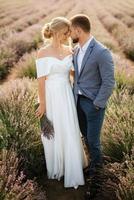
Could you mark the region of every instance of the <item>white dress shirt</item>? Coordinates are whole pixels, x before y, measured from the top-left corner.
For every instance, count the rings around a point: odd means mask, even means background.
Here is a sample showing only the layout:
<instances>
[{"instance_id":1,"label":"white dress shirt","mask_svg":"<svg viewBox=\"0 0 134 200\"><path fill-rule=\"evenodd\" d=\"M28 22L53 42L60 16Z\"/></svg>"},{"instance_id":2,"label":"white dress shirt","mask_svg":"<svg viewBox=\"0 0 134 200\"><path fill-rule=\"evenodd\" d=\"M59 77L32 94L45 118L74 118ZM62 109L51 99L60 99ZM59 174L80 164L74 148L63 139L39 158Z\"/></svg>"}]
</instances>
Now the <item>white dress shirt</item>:
<instances>
[{"instance_id":1,"label":"white dress shirt","mask_svg":"<svg viewBox=\"0 0 134 200\"><path fill-rule=\"evenodd\" d=\"M79 46L79 52L77 57L78 69L79 74L80 73L82 62L87 49L90 43L93 38L93 36L91 36L81 48L80 43ZM79 89L79 94L82 94L80 90Z\"/></svg>"}]
</instances>

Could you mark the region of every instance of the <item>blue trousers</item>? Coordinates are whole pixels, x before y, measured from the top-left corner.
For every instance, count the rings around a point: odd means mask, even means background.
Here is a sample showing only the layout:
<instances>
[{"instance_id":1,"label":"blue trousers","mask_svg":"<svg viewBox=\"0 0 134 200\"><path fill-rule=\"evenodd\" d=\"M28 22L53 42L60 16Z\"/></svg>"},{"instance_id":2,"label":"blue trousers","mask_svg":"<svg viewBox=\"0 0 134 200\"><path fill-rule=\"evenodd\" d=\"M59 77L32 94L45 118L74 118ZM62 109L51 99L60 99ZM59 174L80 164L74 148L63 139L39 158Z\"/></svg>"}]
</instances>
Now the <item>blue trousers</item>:
<instances>
[{"instance_id":1,"label":"blue trousers","mask_svg":"<svg viewBox=\"0 0 134 200\"><path fill-rule=\"evenodd\" d=\"M100 136L102 126L104 118L105 110L105 108L100 108L98 111L95 107L92 100L82 95L78 95L78 99L77 106L78 117L80 128L81 131L87 143L89 148L91 161L90 164L89 171L92 175L92 173L96 167L97 166L102 166L103 162L101 149Z\"/></svg>"}]
</instances>

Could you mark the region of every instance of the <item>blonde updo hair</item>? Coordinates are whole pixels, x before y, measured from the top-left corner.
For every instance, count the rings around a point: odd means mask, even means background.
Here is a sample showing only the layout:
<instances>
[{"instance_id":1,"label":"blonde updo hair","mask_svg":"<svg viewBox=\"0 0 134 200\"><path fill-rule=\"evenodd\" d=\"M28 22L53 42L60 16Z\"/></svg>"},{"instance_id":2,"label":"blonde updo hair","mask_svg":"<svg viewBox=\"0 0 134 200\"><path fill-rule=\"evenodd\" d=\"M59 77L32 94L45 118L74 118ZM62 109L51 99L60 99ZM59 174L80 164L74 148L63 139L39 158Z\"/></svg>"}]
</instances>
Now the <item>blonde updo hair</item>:
<instances>
[{"instance_id":1,"label":"blonde updo hair","mask_svg":"<svg viewBox=\"0 0 134 200\"><path fill-rule=\"evenodd\" d=\"M43 39L48 39L52 38L54 32L61 31L59 30L66 28L67 26L69 30L70 26L70 24L71 24L69 20L64 17L55 17L57 18L53 18L51 21L51 22L45 24L43 28L42 29L42 35Z\"/></svg>"}]
</instances>

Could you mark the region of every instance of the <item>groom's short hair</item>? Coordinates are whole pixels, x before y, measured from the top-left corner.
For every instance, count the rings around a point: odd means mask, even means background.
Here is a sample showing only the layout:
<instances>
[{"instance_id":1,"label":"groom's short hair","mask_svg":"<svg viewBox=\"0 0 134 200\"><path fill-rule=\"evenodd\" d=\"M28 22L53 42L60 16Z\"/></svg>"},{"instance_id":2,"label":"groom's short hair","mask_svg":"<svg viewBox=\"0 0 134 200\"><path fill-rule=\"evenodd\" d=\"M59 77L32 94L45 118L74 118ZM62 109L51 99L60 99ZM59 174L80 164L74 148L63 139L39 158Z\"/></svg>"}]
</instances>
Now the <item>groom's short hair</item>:
<instances>
[{"instance_id":1,"label":"groom's short hair","mask_svg":"<svg viewBox=\"0 0 134 200\"><path fill-rule=\"evenodd\" d=\"M90 32L91 28L91 25L90 20L88 16L84 14L78 14L76 15L72 17L71 17L70 21L71 21L72 26L77 27L77 26L81 28L82 30L86 32Z\"/></svg>"}]
</instances>

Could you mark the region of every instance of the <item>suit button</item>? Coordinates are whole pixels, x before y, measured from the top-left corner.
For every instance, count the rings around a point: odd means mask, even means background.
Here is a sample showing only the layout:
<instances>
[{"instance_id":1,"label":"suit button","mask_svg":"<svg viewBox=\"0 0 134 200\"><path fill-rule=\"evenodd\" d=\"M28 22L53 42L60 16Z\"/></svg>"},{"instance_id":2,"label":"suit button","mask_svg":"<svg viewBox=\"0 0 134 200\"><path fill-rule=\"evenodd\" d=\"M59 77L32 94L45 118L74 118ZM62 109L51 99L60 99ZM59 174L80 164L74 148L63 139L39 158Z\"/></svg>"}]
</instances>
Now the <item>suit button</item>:
<instances>
[{"instance_id":1,"label":"suit button","mask_svg":"<svg viewBox=\"0 0 134 200\"><path fill-rule=\"evenodd\" d=\"M79 80L77 83L78 84L80 84Z\"/></svg>"}]
</instances>

